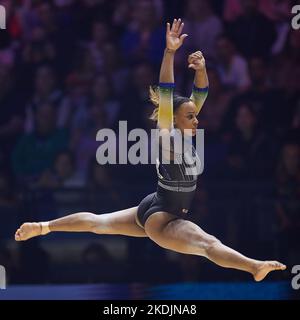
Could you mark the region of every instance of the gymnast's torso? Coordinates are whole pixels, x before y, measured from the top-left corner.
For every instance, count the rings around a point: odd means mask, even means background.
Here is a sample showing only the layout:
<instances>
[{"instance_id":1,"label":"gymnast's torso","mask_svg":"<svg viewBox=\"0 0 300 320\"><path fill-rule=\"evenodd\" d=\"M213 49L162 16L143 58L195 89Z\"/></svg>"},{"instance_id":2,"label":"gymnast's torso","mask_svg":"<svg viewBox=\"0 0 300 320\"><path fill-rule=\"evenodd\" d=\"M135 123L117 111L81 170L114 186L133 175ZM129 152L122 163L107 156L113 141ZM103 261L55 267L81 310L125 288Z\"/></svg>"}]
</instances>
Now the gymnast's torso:
<instances>
[{"instance_id":1,"label":"gymnast's torso","mask_svg":"<svg viewBox=\"0 0 300 320\"><path fill-rule=\"evenodd\" d=\"M159 149L159 154L156 159L156 168L158 180L157 187L157 195L165 205L171 213L182 214L188 213L190 206L196 190L198 176L200 172L201 163L199 157L190 137L184 137L178 130L172 129L170 137L170 148L164 148L162 141L162 139L158 139ZM176 148L177 144L181 147Z\"/></svg>"},{"instance_id":2,"label":"gymnast's torso","mask_svg":"<svg viewBox=\"0 0 300 320\"><path fill-rule=\"evenodd\" d=\"M174 84L170 83L164 83L159 85L159 106L156 142L158 149L158 153L156 157L156 168L158 180L156 192L150 194L143 199L138 206L137 217L140 225L144 226L147 219L153 213L163 211L184 218L188 217L191 204L196 190L197 180L200 173L201 162L192 141L191 136L186 135L178 129L174 128L173 119L173 94ZM208 88L198 90L194 87L190 100L194 102L197 110L200 110L206 98Z\"/></svg>"}]
</instances>

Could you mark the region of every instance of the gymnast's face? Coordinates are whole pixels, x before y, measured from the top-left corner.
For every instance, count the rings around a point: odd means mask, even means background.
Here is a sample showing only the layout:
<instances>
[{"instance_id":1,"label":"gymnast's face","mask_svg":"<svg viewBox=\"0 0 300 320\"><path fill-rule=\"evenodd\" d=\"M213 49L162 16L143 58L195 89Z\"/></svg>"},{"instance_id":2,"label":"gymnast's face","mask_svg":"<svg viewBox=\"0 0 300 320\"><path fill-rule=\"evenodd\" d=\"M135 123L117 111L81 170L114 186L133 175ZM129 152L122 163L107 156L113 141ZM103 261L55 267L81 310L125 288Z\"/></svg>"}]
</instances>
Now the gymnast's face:
<instances>
[{"instance_id":1,"label":"gymnast's face","mask_svg":"<svg viewBox=\"0 0 300 320\"><path fill-rule=\"evenodd\" d=\"M176 128L180 129L183 134L195 136L196 134L196 130L198 125L198 121L196 112L196 108L195 104L191 101L181 104L180 106L176 111L174 117L174 123ZM184 129L191 129L191 132L188 131L184 132Z\"/></svg>"}]
</instances>

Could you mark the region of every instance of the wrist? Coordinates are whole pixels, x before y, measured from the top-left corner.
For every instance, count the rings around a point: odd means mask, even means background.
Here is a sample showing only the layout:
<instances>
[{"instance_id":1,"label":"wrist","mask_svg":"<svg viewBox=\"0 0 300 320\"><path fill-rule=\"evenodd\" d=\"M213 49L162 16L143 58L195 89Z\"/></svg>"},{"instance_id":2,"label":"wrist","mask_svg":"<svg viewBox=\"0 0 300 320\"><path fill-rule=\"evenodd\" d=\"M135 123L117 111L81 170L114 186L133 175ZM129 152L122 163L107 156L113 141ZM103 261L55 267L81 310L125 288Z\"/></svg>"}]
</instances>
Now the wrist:
<instances>
[{"instance_id":1,"label":"wrist","mask_svg":"<svg viewBox=\"0 0 300 320\"><path fill-rule=\"evenodd\" d=\"M41 228L41 235L45 235L51 232L49 228L49 223L48 221L46 222L39 222L39 224Z\"/></svg>"},{"instance_id":2,"label":"wrist","mask_svg":"<svg viewBox=\"0 0 300 320\"><path fill-rule=\"evenodd\" d=\"M206 69L205 65L195 70L197 74L198 73L202 73L206 71Z\"/></svg>"},{"instance_id":3,"label":"wrist","mask_svg":"<svg viewBox=\"0 0 300 320\"><path fill-rule=\"evenodd\" d=\"M165 49L165 53L174 54L175 54L176 50L172 49L170 49L166 47Z\"/></svg>"}]
</instances>

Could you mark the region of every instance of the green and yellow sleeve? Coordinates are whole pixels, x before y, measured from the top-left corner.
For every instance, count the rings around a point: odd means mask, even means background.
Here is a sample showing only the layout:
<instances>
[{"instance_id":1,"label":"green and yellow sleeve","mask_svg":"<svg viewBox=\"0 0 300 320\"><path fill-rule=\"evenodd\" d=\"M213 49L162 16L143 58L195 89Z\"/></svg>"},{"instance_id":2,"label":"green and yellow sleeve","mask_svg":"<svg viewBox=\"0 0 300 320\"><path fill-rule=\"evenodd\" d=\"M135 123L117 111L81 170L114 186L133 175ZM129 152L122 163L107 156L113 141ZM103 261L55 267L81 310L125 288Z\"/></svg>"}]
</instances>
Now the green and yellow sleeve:
<instances>
[{"instance_id":1,"label":"green and yellow sleeve","mask_svg":"<svg viewBox=\"0 0 300 320\"><path fill-rule=\"evenodd\" d=\"M173 129L173 93L175 85L174 83L160 83L159 86L159 99L158 120L158 127L161 129L169 129L169 130Z\"/></svg>"},{"instance_id":2,"label":"green and yellow sleeve","mask_svg":"<svg viewBox=\"0 0 300 320\"><path fill-rule=\"evenodd\" d=\"M199 88L194 85L193 88L192 93L190 99L195 103L197 110L197 114L199 113L208 95L208 87L203 88Z\"/></svg>"}]
</instances>

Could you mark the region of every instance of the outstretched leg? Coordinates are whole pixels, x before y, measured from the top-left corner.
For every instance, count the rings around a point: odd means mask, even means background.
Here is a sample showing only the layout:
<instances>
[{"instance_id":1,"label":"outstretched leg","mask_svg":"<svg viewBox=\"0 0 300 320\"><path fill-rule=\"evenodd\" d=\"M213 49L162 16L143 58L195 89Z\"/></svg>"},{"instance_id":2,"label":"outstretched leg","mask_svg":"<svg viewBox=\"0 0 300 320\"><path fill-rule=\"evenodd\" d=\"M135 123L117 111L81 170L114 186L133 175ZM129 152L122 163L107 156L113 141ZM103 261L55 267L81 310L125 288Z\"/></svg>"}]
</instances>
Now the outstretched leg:
<instances>
[{"instance_id":1,"label":"outstretched leg","mask_svg":"<svg viewBox=\"0 0 300 320\"><path fill-rule=\"evenodd\" d=\"M136 206L131 208L114 212L97 215L89 212L82 212L69 215L55 220L49 221L49 228L51 232L57 232L61 231L70 232L92 232L98 234L115 234L139 237L148 237L144 230L136 222L135 218L137 210ZM36 222L31 223L26 223L22 224L15 234L15 241L22 241L27 240L33 237L41 235L41 224Z\"/></svg>"},{"instance_id":2,"label":"outstretched leg","mask_svg":"<svg viewBox=\"0 0 300 320\"><path fill-rule=\"evenodd\" d=\"M261 281L270 271L277 270L284 270L286 266L276 261L262 261L251 259L226 246L213 236L206 233L197 225L190 221L182 219L177 219L170 221L163 222L163 217L168 213L160 212L152 215L148 218L145 224L145 230L150 239L152 240L162 247L182 253L204 256L213 262L223 267L237 269L251 273L256 281Z\"/></svg>"}]
</instances>

